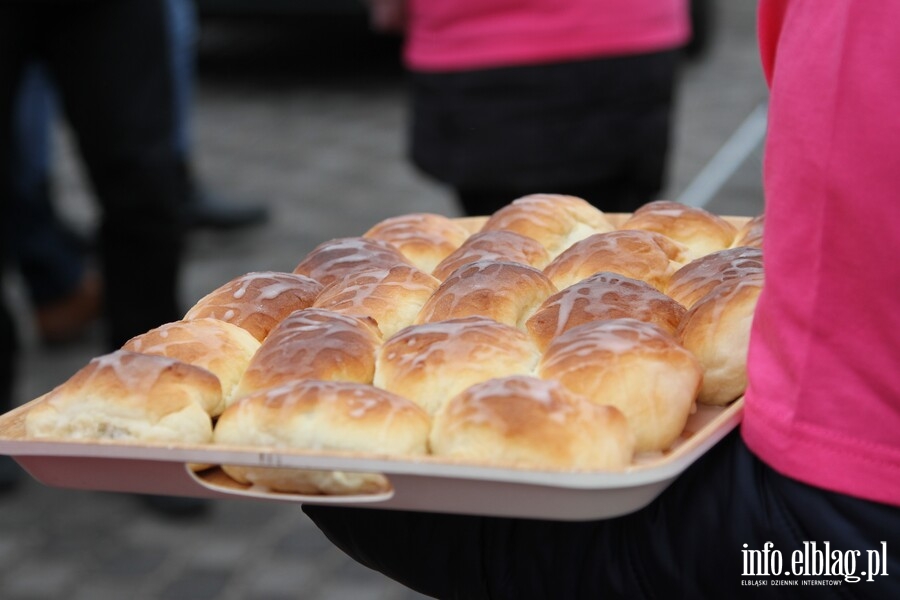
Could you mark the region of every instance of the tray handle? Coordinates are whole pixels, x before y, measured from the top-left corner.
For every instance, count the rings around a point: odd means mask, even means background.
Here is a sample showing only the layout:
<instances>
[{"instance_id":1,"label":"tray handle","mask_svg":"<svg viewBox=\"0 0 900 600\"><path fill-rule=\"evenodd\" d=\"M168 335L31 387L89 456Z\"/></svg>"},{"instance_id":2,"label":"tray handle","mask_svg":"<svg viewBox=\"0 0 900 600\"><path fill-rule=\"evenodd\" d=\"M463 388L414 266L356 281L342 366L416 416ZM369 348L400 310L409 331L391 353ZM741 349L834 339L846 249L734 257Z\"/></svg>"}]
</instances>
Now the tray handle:
<instances>
[{"instance_id":1,"label":"tray handle","mask_svg":"<svg viewBox=\"0 0 900 600\"><path fill-rule=\"evenodd\" d=\"M250 499L262 499L286 502L328 504L372 504L390 501L395 495L394 489L386 475L376 474L387 482L387 489L383 491L360 494L305 494L276 491L258 486L252 486L239 483L230 477L218 467L200 471L193 469L189 465L185 465L186 474L198 485L218 495ZM282 470L308 471L310 469L278 467Z\"/></svg>"}]
</instances>

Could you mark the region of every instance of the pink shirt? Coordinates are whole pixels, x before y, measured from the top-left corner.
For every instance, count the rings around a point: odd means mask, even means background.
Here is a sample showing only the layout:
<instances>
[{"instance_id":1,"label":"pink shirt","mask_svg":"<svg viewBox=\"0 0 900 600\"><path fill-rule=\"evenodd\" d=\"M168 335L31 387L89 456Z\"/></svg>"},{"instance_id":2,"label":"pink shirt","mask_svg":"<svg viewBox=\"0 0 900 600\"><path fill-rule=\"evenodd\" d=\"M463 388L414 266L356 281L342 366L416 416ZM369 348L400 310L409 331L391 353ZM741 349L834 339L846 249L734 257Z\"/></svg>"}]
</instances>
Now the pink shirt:
<instances>
[{"instance_id":1,"label":"pink shirt","mask_svg":"<svg viewBox=\"0 0 900 600\"><path fill-rule=\"evenodd\" d=\"M519 65L655 51L674 48L685 43L689 36L687 0L410 0L405 57L407 65L414 70L434 72Z\"/></svg>"},{"instance_id":2,"label":"pink shirt","mask_svg":"<svg viewBox=\"0 0 900 600\"><path fill-rule=\"evenodd\" d=\"M761 0L759 16L761 55L772 93L765 164L766 224L765 239L766 283L754 320L749 359L750 378L743 428L746 443L761 459L783 474L815 486L879 502L900 505L900 34L900 3L851 0Z\"/></svg>"}]
</instances>

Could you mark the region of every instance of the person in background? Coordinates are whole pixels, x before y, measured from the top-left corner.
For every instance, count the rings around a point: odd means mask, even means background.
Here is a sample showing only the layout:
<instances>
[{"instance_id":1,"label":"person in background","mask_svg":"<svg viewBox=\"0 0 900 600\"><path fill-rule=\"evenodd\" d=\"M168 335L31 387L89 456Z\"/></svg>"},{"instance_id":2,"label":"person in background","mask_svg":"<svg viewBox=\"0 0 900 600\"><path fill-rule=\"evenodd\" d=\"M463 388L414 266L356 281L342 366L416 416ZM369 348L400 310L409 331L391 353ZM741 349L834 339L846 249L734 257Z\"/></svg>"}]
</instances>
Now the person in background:
<instances>
[{"instance_id":1,"label":"person in background","mask_svg":"<svg viewBox=\"0 0 900 600\"><path fill-rule=\"evenodd\" d=\"M184 211L185 222L189 228L223 230L240 228L265 223L268 219L268 208L261 204L235 204L223 198L201 182L194 169L192 133L190 128L195 76L196 52L198 21L194 0L166 0L174 87L174 102L176 122L176 149L180 157L181 167L188 186L188 199Z\"/></svg>"},{"instance_id":2,"label":"person in background","mask_svg":"<svg viewBox=\"0 0 900 600\"><path fill-rule=\"evenodd\" d=\"M13 209L14 174L12 170L15 147L13 117L24 74L29 66L40 62L51 77L82 156L101 211L97 243L98 264L103 278L103 304L107 319L103 345L109 350L119 348L128 339L166 322L176 320L183 314L178 302L178 285L182 259L184 227L181 212L188 194L186 180L181 176L175 140L172 76L167 35L167 14L164 0L58 0L0 2L0 220L5 224ZM0 298L0 410L11 409L16 354L16 332L8 307ZM0 244L0 265L7 268L7 244Z\"/></svg>"},{"instance_id":3,"label":"person in background","mask_svg":"<svg viewBox=\"0 0 900 600\"><path fill-rule=\"evenodd\" d=\"M453 188L461 208L469 215L486 215L527 193L548 192L579 196L608 212L629 212L657 197L665 181L674 94L682 49L691 37L687 0L537 0L514 2L498 0L368 0L375 29L404 33L404 60L410 75L411 109L410 153L413 163L428 175Z\"/></svg>"},{"instance_id":4,"label":"person in background","mask_svg":"<svg viewBox=\"0 0 900 600\"><path fill-rule=\"evenodd\" d=\"M763 67L771 92L764 169L766 211L764 287L754 317L747 365L749 380L741 427L700 458L647 507L621 517L597 521L567 522L306 506L304 510L334 543L358 561L423 593L440 598L638 598L651 597L718 598L771 596L770 588L742 586L746 578L768 583L765 577L745 577L744 551L777 550L791 579L801 579L795 553L827 550L831 577L815 576L838 584L791 587L790 597L899 598L900 594L900 318L895 290L900 289L900 215L898 162L900 85L900 4L804 0L760 0L759 35ZM866 572L870 552L879 553L877 572Z\"/></svg>"},{"instance_id":5,"label":"person in background","mask_svg":"<svg viewBox=\"0 0 900 600\"><path fill-rule=\"evenodd\" d=\"M10 255L23 277L34 311L38 337L45 343L57 344L79 339L96 321L100 314L102 280L89 263L90 242L86 233L77 233L58 216L52 201L51 169L52 161L52 129L58 110L54 89L46 71L38 64L28 66L19 96L14 125L15 142L13 158L14 196L10 218L6 224ZM187 181L188 194L184 209L185 224L190 228L233 229L264 223L267 218L267 208L261 205L235 205L224 201L197 180L192 167L190 124L196 36L196 11L192 0L166 0L168 32L173 80L173 103L175 119L175 143L182 175Z\"/></svg>"},{"instance_id":6,"label":"person in background","mask_svg":"<svg viewBox=\"0 0 900 600\"><path fill-rule=\"evenodd\" d=\"M89 259L89 241L59 218L52 200L51 170L52 156L51 118L57 111L55 96L40 64L33 64L25 71L14 115L12 168L13 180L13 199L9 217L4 223L4 243L8 244L10 263L17 266L34 312L37 334L42 343L57 344L78 339L99 317L101 309L102 280Z\"/></svg>"}]
</instances>

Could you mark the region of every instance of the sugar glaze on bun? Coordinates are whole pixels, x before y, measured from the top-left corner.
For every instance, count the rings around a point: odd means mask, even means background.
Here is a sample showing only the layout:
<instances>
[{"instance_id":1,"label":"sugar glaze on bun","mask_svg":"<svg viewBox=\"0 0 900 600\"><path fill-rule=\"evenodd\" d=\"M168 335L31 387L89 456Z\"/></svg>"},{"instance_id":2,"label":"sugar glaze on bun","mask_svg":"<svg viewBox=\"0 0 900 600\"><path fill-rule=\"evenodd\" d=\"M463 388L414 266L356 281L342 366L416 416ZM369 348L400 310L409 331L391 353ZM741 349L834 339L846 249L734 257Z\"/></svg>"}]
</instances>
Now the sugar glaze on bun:
<instances>
[{"instance_id":1,"label":"sugar glaze on bun","mask_svg":"<svg viewBox=\"0 0 900 600\"><path fill-rule=\"evenodd\" d=\"M366 268L380 267L389 268L400 264L413 265L396 247L384 241L362 237L348 237L333 239L322 243L306 255L294 269L294 273L309 277L326 286L345 276Z\"/></svg>"},{"instance_id":2,"label":"sugar glaze on bun","mask_svg":"<svg viewBox=\"0 0 900 600\"><path fill-rule=\"evenodd\" d=\"M473 384L501 376L532 373L539 357L539 352L528 336L520 330L485 317L473 316L463 318L410 326L386 341L378 351L374 381L374 385L412 400L432 415L449 399Z\"/></svg>"},{"instance_id":3,"label":"sugar glaze on bun","mask_svg":"<svg viewBox=\"0 0 900 600\"><path fill-rule=\"evenodd\" d=\"M543 357L537 373L542 377L557 380L569 389L597 403L615 406L626 416L635 435L637 451L659 451L667 449L679 438L694 407L702 379L702 369L697 359L670 334L655 325L634 319L615 319L587 323L571 329L554 339Z\"/></svg>"},{"instance_id":4,"label":"sugar glaze on bun","mask_svg":"<svg viewBox=\"0 0 900 600\"><path fill-rule=\"evenodd\" d=\"M212 438L212 421L210 415L220 410L223 402L219 378L205 369L166 357L119 350L93 359L65 382L50 392L27 413L25 423L27 435L37 438L53 438L163 442L208 443Z\"/></svg>"},{"instance_id":5,"label":"sugar glaze on bun","mask_svg":"<svg viewBox=\"0 0 900 600\"><path fill-rule=\"evenodd\" d=\"M272 328L291 312L311 306L322 288L321 284L307 277L295 274L271 271L249 272L233 279L202 298L186 313L184 319L189 320L208 317L222 320L244 328L260 341L264 340Z\"/></svg>"},{"instance_id":6,"label":"sugar glaze on bun","mask_svg":"<svg viewBox=\"0 0 900 600\"><path fill-rule=\"evenodd\" d=\"M591 321L624 318L632 318L656 324L670 333L675 333L685 312L682 306L669 297L645 282L613 273L600 272L549 297L526 323L526 328L541 349L545 350L553 338L576 326Z\"/></svg>"},{"instance_id":7,"label":"sugar glaze on bun","mask_svg":"<svg viewBox=\"0 0 900 600\"><path fill-rule=\"evenodd\" d=\"M556 291L556 287L540 270L518 263L484 260L461 266L445 280L425 304L416 319L415 323L426 323L470 316L483 316L514 327L522 328L529 317L544 300Z\"/></svg>"},{"instance_id":8,"label":"sugar glaze on bun","mask_svg":"<svg viewBox=\"0 0 900 600\"><path fill-rule=\"evenodd\" d=\"M251 360L237 388L236 396L240 397L257 391L282 385L301 379L348 381L370 384L374 375L375 353L382 340L380 332L373 320L321 309L311 308L294 312L277 326L260 347Z\"/></svg>"},{"instance_id":9,"label":"sugar glaze on bun","mask_svg":"<svg viewBox=\"0 0 900 600\"><path fill-rule=\"evenodd\" d=\"M363 237L385 241L396 247L411 263L426 273L431 273L438 263L462 245L470 234L462 225L445 216L431 213L410 213L389 218L381 221L368 230Z\"/></svg>"},{"instance_id":10,"label":"sugar glaze on bun","mask_svg":"<svg viewBox=\"0 0 900 600\"><path fill-rule=\"evenodd\" d=\"M553 258L577 241L595 233L613 231L614 227L601 211L583 199L577 197L557 194L531 194L518 199L494 212L483 226L482 231L503 230L516 232L537 240Z\"/></svg>"},{"instance_id":11,"label":"sugar glaze on bun","mask_svg":"<svg viewBox=\"0 0 900 600\"><path fill-rule=\"evenodd\" d=\"M634 450L634 438L626 419L618 409L594 404L567 389L559 382L526 376L512 376L494 379L472 386L446 403L436 414L429 439L433 454L459 460L510 467L556 470L621 470L630 464Z\"/></svg>"},{"instance_id":12,"label":"sugar glaze on bun","mask_svg":"<svg viewBox=\"0 0 900 600\"><path fill-rule=\"evenodd\" d=\"M124 350L168 357L209 370L219 378L225 403L213 413L214 417L232 402L235 389L251 359L260 346L260 342L246 330L228 322L210 318L197 319L168 323L133 338L123 346Z\"/></svg>"},{"instance_id":13,"label":"sugar glaze on bun","mask_svg":"<svg viewBox=\"0 0 900 600\"><path fill-rule=\"evenodd\" d=\"M304 380L253 394L242 399L227 409L216 423L215 442L219 444L273 448L280 451L301 450L363 453L380 456L420 456L426 453L430 419L418 406L407 400L369 385L345 382ZM286 469L272 467L223 465L223 470L238 482L278 491L305 494L358 494L384 492L390 489L389 482L380 474L314 470Z\"/></svg>"}]
</instances>

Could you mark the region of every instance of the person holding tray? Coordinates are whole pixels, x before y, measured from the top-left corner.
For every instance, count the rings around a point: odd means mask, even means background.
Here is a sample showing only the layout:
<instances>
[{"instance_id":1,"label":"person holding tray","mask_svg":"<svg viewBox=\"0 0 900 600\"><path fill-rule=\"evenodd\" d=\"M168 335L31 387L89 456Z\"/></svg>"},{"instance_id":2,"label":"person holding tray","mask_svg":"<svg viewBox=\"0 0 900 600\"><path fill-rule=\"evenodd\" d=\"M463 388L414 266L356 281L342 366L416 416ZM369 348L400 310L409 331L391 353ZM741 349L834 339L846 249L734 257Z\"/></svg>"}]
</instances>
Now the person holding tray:
<instances>
[{"instance_id":1,"label":"person holding tray","mask_svg":"<svg viewBox=\"0 0 900 600\"><path fill-rule=\"evenodd\" d=\"M900 170L897 163L900 50L900 5L839 0L826 4L812 0L761 0L759 8L759 46L771 96L764 179L766 197L765 284L754 319L748 362L749 379L742 426L696 462L647 507L624 516L600 521L566 522L304 505L304 510L335 544L356 560L420 592L439 598L552 598L657 597L716 598L757 595L772 580L798 580L790 595L900 598L900 334L900 316L894 291L900 288L900 202Z\"/></svg>"}]
</instances>

